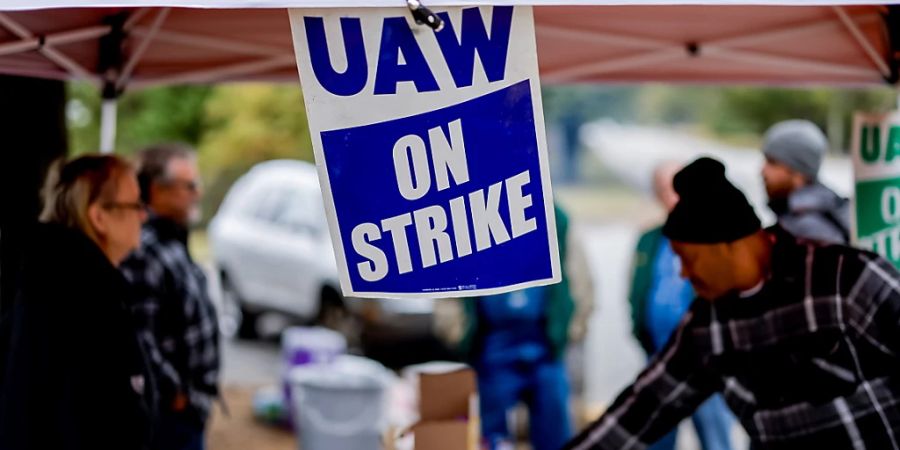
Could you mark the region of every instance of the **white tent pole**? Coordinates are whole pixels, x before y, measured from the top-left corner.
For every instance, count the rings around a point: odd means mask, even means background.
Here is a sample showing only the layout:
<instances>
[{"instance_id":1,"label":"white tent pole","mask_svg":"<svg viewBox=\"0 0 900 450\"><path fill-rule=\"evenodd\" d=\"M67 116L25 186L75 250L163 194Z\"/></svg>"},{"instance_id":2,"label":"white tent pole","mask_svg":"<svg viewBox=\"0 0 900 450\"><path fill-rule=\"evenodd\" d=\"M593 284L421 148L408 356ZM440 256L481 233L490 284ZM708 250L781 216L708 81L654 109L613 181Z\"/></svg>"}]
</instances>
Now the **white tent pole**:
<instances>
[{"instance_id":1,"label":"white tent pole","mask_svg":"<svg viewBox=\"0 0 900 450\"><path fill-rule=\"evenodd\" d=\"M123 28L125 31L129 31L133 29L143 18L150 10L150 8L141 8L129 15L124 24L123 23Z\"/></svg>"},{"instance_id":2,"label":"white tent pole","mask_svg":"<svg viewBox=\"0 0 900 450\"><path fill-rule=\"evenodd\" d=\"M746 47L774 41L783 41L787 42L799 39L804 35L814 33L828 33L841 29L844 25L835 21L827 21L823 22L821 19L813 22L787 27L781 26L775 29L735 37L713 40L716 45L732 47ZM860 25L868 25L882 21L882 18L876 14L855 15L854 20Z\"/></svg>"},{"instance_id":3,"label":"white tent pole","mask_svg":"<svg viewBox=\"0 0 900 450\"><path fill-rule=\"evenodd\" d=\"M538 35L570 39L584 43L594 43L618 45L633 48L652 50L663 48L668 48L678 44L670 42L631 36L620 35L589 30L585 30L568 28L552 25L536 25L535 29Z\"/></svg>"},{"instance_id":4,"label":"white tent pole","mask_svg":"<svg viewBox=\"0 0 900 450\"><path fill-rule=\"evenodd\" d=\"M137 48L132 54L122 70L118 76L118 80L116 84L117 90L122 90L131 77L134 70L168 15L171 8L162 8L159 12L154 20L149 32L142 40Z\"/></svg>"},{"instance_id":5,"label":"white tent pole","mask_svg":"<svg viewBox=\"0 0 900 450\"><path fill-rule=\"evenodd\" d=\"M891 74L891 70L869 41L863 34L857 25L849 16L845 11L843 7L832 6L833 11L837 14L841 21L857 42L861 46L863 50L876 66L885 78L889 78Z\"/></svg>"},{"instance_id":6,"label":"white tent pole","mask_svg":"<svg viewBox=\"0 0 900 450\"><path fill-rule=\"evenodd\" d=\"M42 46L50 46L67 44L95 39L108 33L110 29L110 26L101 25L46 35L43 39L43 45L40 38L34 37L0 44L0 56L13 54L36 50Z\"/></svg>"},{"instance_id":7,"label":"white tent pole","mask_svg":"<svg viewBox=\"0 0 900 450\"><path fill-rule=\"evenodd\" d=\"M875 70L818 61L788 58L746 50L740 50L733 47L777 39L783 39L805 33L835 28L857 26L849 16L837 14L850 21L850 25L838 22L814 23L786 29L780 28L742 36L711 41L700 44L701 54L708 56L716 56L756 64L779 67L794 67L800 69L850 76L871 77ZM665 42L622 35L599 33L583 30L567 30L551 26L538 26L535 31L539 34L550 34L559 37L579 38L581 41L590 40L613 42L620 45L638 48L651 48L656 45L659 49L651 52L603 61L593 62L552 71L542 76L544 80L555 82L573 81L582 77L635 68L679 58L685 56L685 49L681 43L666 44ZM859 17L860 22L868 23L879 18L874 14ZM869 44L867 40L860 45Z\"/></svg>"},{"instance_id":8,"label":"white tent pole","mask_svg":"<svg viewBox=\"0 0 900 450\"><path fill-rule=\"evenodd\" d=\"M277 56L293 52L290 49L274 48L243 42L238 40L226 39L215 37L197 35L166 29L157 31L154 41L163 42L206 48L214 50L223 50L236 53L243 53L258 56ZM141 37L147 36L150 32L148 28L140 26L136 26L130 34L134 36Z\"/></svg>"},{"instance_id":9,"label":"white tent pole","mask_svg":"<svg viewBox=\"0 0 900 450\"><path fill-rule=\"evenodd\" d=\"M32 33L26 28L17 22L11 19L8 15L4 13L0 13L0 25L1 25L14 34L21 38L25 38L32 37Z\"/></svg>"},{"instance_id":10,"label":"white tent pole","mask_svg":"<svg viewBox=\"0 0 900 450\"><path fill-rule=\"evenodd\" d=\"M703 54L739 62L763 66L768 66L778 68L793 68L799 70L808 70L831 75L859 77L864 78L881 76L881 74L875 69L797 58L791 58L750 51L736 49L714 45L701 46Z\"/></svg>"},{"instance_id":11,"label":"white tent pole","mask_svg":"<svg viewBox=\"0 0 900 450\"><path fill-rule=\"evenodd\" d=\"M117 130L117 98L104 98L102 102L100 136L100 152L103 154L109 154L113 152L115 147L116 134Z\"/></svg>"},{"instance_id":12,"label":"white tent pole","mask_svg":"<svg viewBox=\"0 0 900 450\"><path fill-rule=\"evenodd\" d=\"M91 79L92 75L85 69L73 60L55 49L47 46L43 46L38 49L44 56L65 69L71 74L86 79ZM0 11L0 27L1 25L21 39L28 39L35 36L29 30L5 14Z\"/></svg>"},{"instance_id":13,"label":"white tent pole","mask_svg":"<svg viewBox=\"0 0 900 450\"><path fill-rule=\"evenodd\" d=\"M684 47L674 45L670 48L664 49L602 61L585 64L550 72L541 76L542 80L554 82L561 82L574 81L582 77L642 67L683 58L685 54Z\"/></svg>"},{"instance_id":14,"label":"white tent pole","mask_svg":"<svg viewBox=\"0 0 900 450\"><path fill-rule=\"evenodd\" d=\"M296 64L296 57L292 55L285 55L283 56L237 64L211 69L206 69L178 74L167 77L162 77L152 81L153 83L160 84L201 83L225 79L236 76L259 73L264 73L273 70L290 67Z\"/></svg>"}]
</instances>

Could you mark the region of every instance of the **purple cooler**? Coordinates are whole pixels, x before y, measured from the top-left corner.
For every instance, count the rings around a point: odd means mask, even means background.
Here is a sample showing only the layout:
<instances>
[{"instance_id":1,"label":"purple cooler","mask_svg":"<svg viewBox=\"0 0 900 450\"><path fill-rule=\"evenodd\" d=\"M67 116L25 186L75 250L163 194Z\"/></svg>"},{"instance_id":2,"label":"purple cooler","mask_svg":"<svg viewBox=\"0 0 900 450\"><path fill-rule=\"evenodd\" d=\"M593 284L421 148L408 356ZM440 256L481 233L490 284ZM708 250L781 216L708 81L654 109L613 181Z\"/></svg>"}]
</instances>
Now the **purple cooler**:
<instances>
[{"instance_id":1,"label":"purple cooler","mask_svg":"<svg viewBox=\"0 0 900 450\"><path fill-rule=\"evenodd\" d=\"M288 374L294 369L300 367L311 367L322 364L330 364L339 355L345 354L347 350L347 342L344 336L333 330L321 327L302 327L298 326L286 329L282 334L281 340L282 356L282 380L285 397L285 403L288 407L288 422L293 425L295 414Z\"/></svg>"}]
</instances>

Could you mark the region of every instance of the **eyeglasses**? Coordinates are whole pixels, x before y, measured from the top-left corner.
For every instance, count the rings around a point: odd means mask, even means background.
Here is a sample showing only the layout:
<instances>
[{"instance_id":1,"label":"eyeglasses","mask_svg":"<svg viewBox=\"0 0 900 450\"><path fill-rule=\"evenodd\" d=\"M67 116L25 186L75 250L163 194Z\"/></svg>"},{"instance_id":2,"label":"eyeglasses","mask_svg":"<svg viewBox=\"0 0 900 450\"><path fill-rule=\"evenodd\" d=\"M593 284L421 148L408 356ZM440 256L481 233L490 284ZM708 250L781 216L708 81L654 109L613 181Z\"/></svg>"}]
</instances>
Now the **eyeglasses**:
<instances>
[{"instance_id":1,"label":"eyeglasses","mask_svg":"<svg viewBox=\"0 0 900 450\"><path fill-rule=\"evenodd\" d=\"M131 210L132 211L143 212L147 210L147 206L142 202L109 202L102 204L103 208L112 210L115 209Z\"/></svg>"},{"instance_id":2,"label":"eyeglasses","mask_svg":"<svg viewBox=\"0 0 900 450\"><path fill-rule=\"evenodd\" d=\"M191 192L198 192L201 187L201 183L196 180L169 180L164 184L171 186L175 186L182 187L186 189Z\"/></svg>"}]
</instances>

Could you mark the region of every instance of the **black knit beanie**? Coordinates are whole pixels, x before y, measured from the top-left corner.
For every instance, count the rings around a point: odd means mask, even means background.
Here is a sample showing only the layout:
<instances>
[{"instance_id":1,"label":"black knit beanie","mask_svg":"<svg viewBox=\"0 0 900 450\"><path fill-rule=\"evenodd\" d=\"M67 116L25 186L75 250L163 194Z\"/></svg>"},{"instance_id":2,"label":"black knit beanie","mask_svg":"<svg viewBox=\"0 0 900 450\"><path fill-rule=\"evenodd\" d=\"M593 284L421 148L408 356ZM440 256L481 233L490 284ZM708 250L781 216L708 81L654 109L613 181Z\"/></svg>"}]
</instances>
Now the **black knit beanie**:
<instances>
[{"instance_id":1,"label":"black knit beanie","mask_svg":"<svg viewBox=\"0 0 900 450\"><path fill-rule=\"evenodd\" d=\"M753 234L761 229L761 223L754 210L742 192L726 178L724 164L714 159L703 156L685 167L675 175L673 182L674 188L679 196L679 201L671 212L663 228L663 235L673 241L691 243L716 243L731 242Z\"/></svg>"}]
</instances>

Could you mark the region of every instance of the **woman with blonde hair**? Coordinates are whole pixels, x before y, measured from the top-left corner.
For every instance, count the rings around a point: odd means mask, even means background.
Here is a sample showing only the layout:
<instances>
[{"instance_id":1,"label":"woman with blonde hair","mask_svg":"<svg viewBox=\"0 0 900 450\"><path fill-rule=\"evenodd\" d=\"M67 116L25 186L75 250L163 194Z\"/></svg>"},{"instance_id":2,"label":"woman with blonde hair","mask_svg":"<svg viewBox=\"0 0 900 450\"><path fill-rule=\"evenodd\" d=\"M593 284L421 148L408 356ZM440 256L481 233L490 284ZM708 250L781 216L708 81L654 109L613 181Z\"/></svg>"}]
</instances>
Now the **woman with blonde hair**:
<instances>
[{"instance_id":1,"label":"woman with blonde hair","mask_svg":"<svg viewBox=\"0 0 900 450\"><path fill-rule=\"evenodd\" d=\"M146 217L133 167L126 160L113 156L89 155L55 165L48 177L44 191L44 209L32 235L17 278L16 294L11 311L1 327L6 341L0 355L0 448L7 450L56 449L142 449L148 447L153 389L131 320L125 305L130 294L129 285L117 269L118 264L139 245L141 226Z\"/></svg>"}]
</instances>

